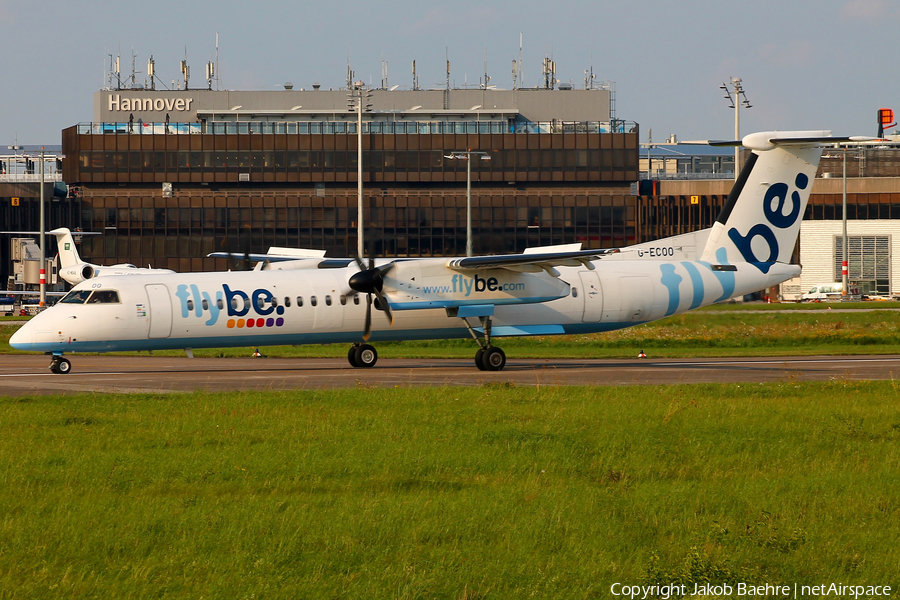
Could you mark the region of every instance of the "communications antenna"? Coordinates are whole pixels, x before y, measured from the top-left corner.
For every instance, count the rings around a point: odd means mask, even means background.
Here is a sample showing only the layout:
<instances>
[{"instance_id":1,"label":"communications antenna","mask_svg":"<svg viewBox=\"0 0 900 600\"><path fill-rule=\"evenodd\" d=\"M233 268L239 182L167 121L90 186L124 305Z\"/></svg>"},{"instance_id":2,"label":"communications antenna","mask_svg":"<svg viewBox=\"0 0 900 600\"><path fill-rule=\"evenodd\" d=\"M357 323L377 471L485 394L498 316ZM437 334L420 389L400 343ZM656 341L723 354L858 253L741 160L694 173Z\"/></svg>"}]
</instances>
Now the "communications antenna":
<instances>
[{"instance_id":1,"label":"communications antenna","mask_svg":"<svg viewBox=\"0 0 900 600\"><path fill-rule=\"evenodd\" d=\"M185 53L184 58L181 62L181 72L183 76L184 90L188 90L189 86L190 68L187 63L187 50L185 45Z\"/></svg>"},{"instance_id":2,"label":"communications antenna","mask_svg":"<svg viewBox=\"0 0 900 600\"><path fill-rule=\"evenodd\" d=\"M347 75L346 85L348 90L353 90L353 82L355 74L351 67L351 56L348 51Z\"/></svg>"},{"instance_id":3,"label":"communications antenna","mask_svg":"<svg viewBox=\"0 0 900 600\"><path fill-rule=\"evenodd\" d=\"M148 61L148 67L147 71L150 82L151 90L155 90L155 61L152 55L151 55Z\"/></svg>"},{"instance_id":4,"label":"communications antenna","mask_svg":"<svg viewBox=\"0 0 900 600\"><path fill-rule=\"evenodd\" d=\"M412 62L412 90L419 90L419 82L418 77L416 71L416 62L414 59Z\"/></svg>"},{"instance_id":5,"label":"communications antenna","mask_svg":"<svg viewBox=\"0 0 900 600\"><path fill-rule=\"evenodd\" d=\"M219 35L216 31L216 39L215 62L215 71L216 89L218 90L220 89L219 66Z\"/></svg>"}]
</instances>

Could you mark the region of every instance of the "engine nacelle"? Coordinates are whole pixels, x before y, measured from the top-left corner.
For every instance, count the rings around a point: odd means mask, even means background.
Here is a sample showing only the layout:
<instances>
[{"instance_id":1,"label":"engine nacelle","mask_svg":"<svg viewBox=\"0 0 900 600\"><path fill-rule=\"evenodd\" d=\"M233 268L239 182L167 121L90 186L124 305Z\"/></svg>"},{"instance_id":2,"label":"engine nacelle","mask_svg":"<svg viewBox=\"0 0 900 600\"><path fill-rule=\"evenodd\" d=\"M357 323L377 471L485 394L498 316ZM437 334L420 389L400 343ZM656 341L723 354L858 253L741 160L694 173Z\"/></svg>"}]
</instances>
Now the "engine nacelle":
<instances>
[{"instance_id":1,"label":"engine nacelle","mask_svg":"<svg viewBox=\"0 0 900 600\"><path fill-rule=\"evenodd\" d=\"M74 285L96 276L95 270L91 265L85 264L81 264L59 269L59 276Z\"/></svg>"}]
</instances>

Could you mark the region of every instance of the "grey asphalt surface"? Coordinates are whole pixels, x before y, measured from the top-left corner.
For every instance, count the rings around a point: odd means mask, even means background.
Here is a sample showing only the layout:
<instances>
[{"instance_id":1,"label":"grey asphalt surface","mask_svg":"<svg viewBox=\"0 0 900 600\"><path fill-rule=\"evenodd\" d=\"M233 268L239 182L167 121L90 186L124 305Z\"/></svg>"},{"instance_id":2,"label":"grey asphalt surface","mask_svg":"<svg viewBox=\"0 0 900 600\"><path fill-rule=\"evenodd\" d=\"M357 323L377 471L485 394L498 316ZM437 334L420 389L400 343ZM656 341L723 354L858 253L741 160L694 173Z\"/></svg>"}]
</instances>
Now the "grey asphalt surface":
<instances>
[{"instance_id":1,"label":"grey asphalt surface","mask_svg":"<svg viewBox=\"0 0 900 600\"><path fill-rule=\"evenodd\" d=\"M483 372L476 369L471 359L382 359L371 369L352 369L345 359L267 358L194 358L181 357L70 355L73 367L68 375L54 375L48 370L49 358L41 355L1 355L0 360L0 396L93 392L102 393L145 393L205 391L278 390L387 387L468 386L510 383L520 386L554 385L639 385L696 383L849 380L872 380L900 378L900 355L784 357L758 357L707 359L608 359L590 360L510 359L502 372Z\"/></svg>"}]
</instances>

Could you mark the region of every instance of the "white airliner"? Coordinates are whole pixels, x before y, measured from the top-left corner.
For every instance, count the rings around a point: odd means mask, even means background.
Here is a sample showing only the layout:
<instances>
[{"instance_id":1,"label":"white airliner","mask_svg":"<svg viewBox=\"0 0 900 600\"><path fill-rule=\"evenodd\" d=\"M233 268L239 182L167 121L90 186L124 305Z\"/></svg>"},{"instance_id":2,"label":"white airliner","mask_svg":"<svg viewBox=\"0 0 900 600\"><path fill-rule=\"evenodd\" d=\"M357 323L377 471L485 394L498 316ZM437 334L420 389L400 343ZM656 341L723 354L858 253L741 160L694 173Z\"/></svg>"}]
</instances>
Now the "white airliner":
<instances>
[{"instance_id":1,"label":"white airliner","mask_svg":"<svg viewBox=\"0 0 900 600\"><path fill-rule=\"evenodd\" d=\"M47 232L56 236L60 263L58 275L73 285L86 280L102 276L120 275L155 274L171 274L176 272L168 269L140 268L132 264L118 264L110 266L103 266L82 261L76 249L74 240L69 229L65 228L60 228Z\"/></svg>"},{"instance_id":2,"label":"white airliner","mask_svg":"<svg viewBox=\"0 0 900 600\"><path fill-rule=\"evenodd\" d=\"M85 280L100 276L119 275L175 273L168 269L139 268L132 264L118 264L110 266L103 266L83 261L79 255L71 231L67 228L58 228L45 233L56 236L58 250L59 264L58 275L71 284L75 285ZM16 234L39 235L39 232L29 231L6 231L0 233L9 234ZM79 232L80 235L93 235L93 233L85 232ZM37 292L23 292L30 295Z\"/></svg>"},{"instance_id":3,"label":"white airliner","mask_svg":"<svg viewBox=\"0 0 900 600\"><path fill-rule=\"evenodd\" d=\"M576 251L568 247L537 248L515 255L368 261L316 257L296 260L285 270L128 275L91 278L76 286L65 298L21 327L9 341L14 348L52 354L51 371L65 374L72 368L64 353L184 349L190 357L192 348L337 343L352 343L347 359L355 367L372 367L378 352L367 341L472 338L479 344L474 361L480 370L501 370L507 361L502 350L493 344L497 337L590 333L610 331L659 319L773 286L800 274L800 265L789 264L824 144L860 138L832 138L829 131L759 132L744 137L741 144L753 150L714 226L708 230L621 249ZM388 319L371 323L372 300Z\"/></svg>"}]
</instances>

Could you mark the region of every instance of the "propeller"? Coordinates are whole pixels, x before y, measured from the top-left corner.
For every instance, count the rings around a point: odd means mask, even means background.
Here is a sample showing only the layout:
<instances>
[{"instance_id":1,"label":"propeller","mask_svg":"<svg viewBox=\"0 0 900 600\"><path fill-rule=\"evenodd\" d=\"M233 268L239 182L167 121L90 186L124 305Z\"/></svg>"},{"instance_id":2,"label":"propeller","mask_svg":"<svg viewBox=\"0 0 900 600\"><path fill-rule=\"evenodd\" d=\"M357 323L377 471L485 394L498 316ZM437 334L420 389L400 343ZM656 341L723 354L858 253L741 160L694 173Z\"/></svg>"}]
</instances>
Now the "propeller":
<instances>
[{"instance_id":1,"label":"propeller","mask_svg":"<svg viewBox=\"0 0 900 600\"><path fill-rule=\"evenodd\" d=\"M351 289L357 292L366 294L367 302L365 326L363 340L367 342L371 334L371 318L372 296L374 295L378 301L380 310L383 310L391 325L393 325L393 317L388 302L382 292L385 274L393 268L393 262L387 264L377 268L370 248L368 267L358 255L353 256L360 268L359 272L350 277L348 284Z\"/></svg>"},{"instance_id":2,"label":"propeller","mask_svg":"<svg viewBox=\"0 0 900 600\"><path fill-rule=\"evenodd\" d=\"M243 247L243 252L230 252L233 245L230 243L226 244L228 237L223 237L220 245L223 249L227 248L230 266L233 270L247 271L251 270L250 252L251 240L251 231L249 225L244 225L246 232L238 234L239 245Z\"/></svg>"}]
</instances>

